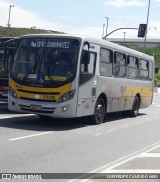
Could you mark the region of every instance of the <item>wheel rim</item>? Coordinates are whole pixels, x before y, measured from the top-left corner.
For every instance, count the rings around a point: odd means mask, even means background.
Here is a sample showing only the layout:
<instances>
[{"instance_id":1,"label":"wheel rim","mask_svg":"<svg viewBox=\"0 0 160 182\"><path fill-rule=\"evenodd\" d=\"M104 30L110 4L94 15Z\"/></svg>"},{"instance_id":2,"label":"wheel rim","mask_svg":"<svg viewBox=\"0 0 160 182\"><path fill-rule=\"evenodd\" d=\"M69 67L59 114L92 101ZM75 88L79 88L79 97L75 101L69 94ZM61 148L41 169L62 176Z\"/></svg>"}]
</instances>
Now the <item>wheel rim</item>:
<instances>
[{"instance_id":1,"label":"wheel rim","mask_svg":"<svg viewBox=\"0 0 160 182\"><path fill-rule=\"evenodd\" d=\"M103 103L99 103L96 108L95 114L95 118L97 122L98 123L102 123L104 118L104 107Z\"/></svg>"}]
</instances>

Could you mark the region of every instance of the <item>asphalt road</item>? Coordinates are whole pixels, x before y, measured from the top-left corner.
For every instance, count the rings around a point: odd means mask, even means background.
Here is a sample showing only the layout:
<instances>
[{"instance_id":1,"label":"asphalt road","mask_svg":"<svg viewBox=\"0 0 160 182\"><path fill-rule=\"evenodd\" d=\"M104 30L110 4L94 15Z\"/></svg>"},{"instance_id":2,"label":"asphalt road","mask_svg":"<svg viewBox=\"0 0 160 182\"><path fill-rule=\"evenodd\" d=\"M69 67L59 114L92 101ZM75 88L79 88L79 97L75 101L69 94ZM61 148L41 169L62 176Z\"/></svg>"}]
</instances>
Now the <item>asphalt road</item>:
<instances>
[{"instance_id":1,"label":"asphalt road","mask_svg":"<svg viewBox=\"0 0 160 182\"><path fill-rule=\"evenodd\" d=\"M57 120L58 119L52 120L51 119L45 120L41 119L34 115L19 114L7 111L7 103L0 103L0 173L72 173L124 173L156 173L154 172L160 173L160 95L154 94L153 104L149 108L141 110L139 116L135 118L129 118L124 116L120 113L108 115L107 121L102 124L97 126L91 125L83 119ZM65 179L61 181L81 181L79 180Z\"/></svg>"}]
</instances>

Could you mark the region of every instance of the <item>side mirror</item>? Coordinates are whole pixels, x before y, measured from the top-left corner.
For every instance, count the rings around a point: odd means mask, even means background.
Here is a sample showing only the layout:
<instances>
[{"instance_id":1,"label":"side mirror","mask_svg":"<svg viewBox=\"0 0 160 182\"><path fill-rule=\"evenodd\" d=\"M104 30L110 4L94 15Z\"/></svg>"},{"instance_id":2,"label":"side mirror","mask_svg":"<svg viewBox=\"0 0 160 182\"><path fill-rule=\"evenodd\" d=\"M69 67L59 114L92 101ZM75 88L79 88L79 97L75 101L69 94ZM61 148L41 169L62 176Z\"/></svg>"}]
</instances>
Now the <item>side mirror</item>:
<instances>
[{"instance_id":1,"label":"side mirror","mask_svg":"<svg viewBox=\"0 0 160 182\"><path fill-rule=\"evenodd\" d=\"M90 52L89 51L90 47L90 43L86 41L85 41L83 45L83 50L82 55L81 64L89 64L90 62Z\"/></svg>"},{"instance_id":2,"label":"side mirror","mask_svg":"<svg viewBox=\"0 0 160 182\"><path fill-rule=\"evenodd\" d=\"M90 48L90 43L86 41L84 43L84 47L88 46L88 51Z\"/></svg>"},{"instance_id":3,"label":"side mirror","mask_svg":"<svg viewBox=\"0 0 160 182\"><path fill-rule=\"evenodd\" d=\"M81 64L89 64L90 62L90 55L89 51L87 51L83 50L82 55Z\"/></svg>"}]
</instances>

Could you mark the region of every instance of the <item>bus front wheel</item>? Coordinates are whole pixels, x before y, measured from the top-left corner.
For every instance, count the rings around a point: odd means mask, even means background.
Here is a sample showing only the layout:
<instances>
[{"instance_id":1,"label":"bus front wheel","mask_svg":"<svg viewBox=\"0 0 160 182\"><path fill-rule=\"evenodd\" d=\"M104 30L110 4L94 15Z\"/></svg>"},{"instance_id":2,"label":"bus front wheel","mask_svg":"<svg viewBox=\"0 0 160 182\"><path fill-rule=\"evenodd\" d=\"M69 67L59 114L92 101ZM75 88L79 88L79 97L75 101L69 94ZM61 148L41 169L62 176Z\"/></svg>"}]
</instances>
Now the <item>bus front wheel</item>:
<instances>
[{"instance_id":1,"label":"bus front wheel","mask_svg":"<svg viewBox=\"0 0 160 182\"><path fill-rule=\"evenodd\" d=\"M92 123L96 125L101 124L103 122L105 115L105 103L103 99L103 98L100 97L100 99L99 97L95 105L94 113L92 117Z\"/></svg>"}]
</instances>

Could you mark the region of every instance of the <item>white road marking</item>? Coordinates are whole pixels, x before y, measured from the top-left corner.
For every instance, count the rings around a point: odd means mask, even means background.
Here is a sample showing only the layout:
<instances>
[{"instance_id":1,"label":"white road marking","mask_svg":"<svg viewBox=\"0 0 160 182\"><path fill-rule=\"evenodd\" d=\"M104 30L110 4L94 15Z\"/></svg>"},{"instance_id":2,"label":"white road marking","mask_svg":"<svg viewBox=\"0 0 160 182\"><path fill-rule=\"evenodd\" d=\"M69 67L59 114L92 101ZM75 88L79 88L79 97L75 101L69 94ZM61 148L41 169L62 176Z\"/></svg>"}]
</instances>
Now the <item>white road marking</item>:
<instances>
[{"instance_id":1,"label":"white road marking","mask_svg":"<svg viewBox=\"0 0 160 182\"><path fill-rule=\"evenodd\" d=\"M140 154L140 155L136 157L153 157L156 158L154 157L158 158L156 157L160 158L160 153L142 153L144 154Z\"/></svg>"},{"instance_id":2,"label":"white road marking","mask_svg":"<svg viewBox=\"0 0 160 182\"><path fill-rule=\"evenodd\" d=\"M44 135L49 134L54 132L52 131L48 131L50 132L45 132L31 135L19 137L10 139L7 140L12 141L24 139L34 137L42 135Z\"/></svg>"},{"instance_id":3,"label":"white road marking","mask_svg":"<svg viewBox=\"0 0 160 182\"><path fill-rule=\"evenodd\" d=\"M22 117L26 116L24 117L36 115L34 114L22 114L20 115L13 115L15 116L11 115L13 116L8 116L0 117L0 119L5 119L18 117Z\"/></svg>"},{"instance_id":4,"label":"white road marking","mask_svg":"<svg viewBox=\"0 0 160 182\"><path fill-rule=\"evenodd\" d=\"M120 166L120 165L125 163L140 156L153 150L159 147L160 147L160 142L157 142L157 144L154 144L141 150L137 152L135 152L135 156L134 154L132 158L132 156L128 158L127 156L126 159L119 162L115 164L111 165L111 167L109 167L105 170L110 170L118 166ZM145 152L140 152L143 151Z\"/></svg>"},{"instance_id":5,"label":"white road marking","mask_svg":"<svg viewBox=\"0 0 160 182\"><path fill-rule=\"evenodd\" d=\"M87 174L92 173L107 173L113 171L113 167L114 168L133 159L139 156L144 153L146 153L155 149L159 147L160 147L160 141L158 142L157 142L151 145L140 150L138 150L138 151L128 155L117 160L107 164L92 171L87 173ZM73 182L80 181L80 180L74 179L67 182ZM81 182L85 182L89 180L90 179L84 179L83 181L82 179ZM142 171L145 172L149 170L147 170ZM155 173L158 170L154 170ZM132 169L132 173L134 172ZM160 171L159 169L158 174Z\"/></svg>"},{"instance_id":6,"label":"white road marking","mask_svg":"<svg viewBox=\"0 0 160 182\"><path fill-rule=\"evenodd\" d=\"M160 106L160 105L156 105L156 106Z\"/></svg>"}]
</instances>

